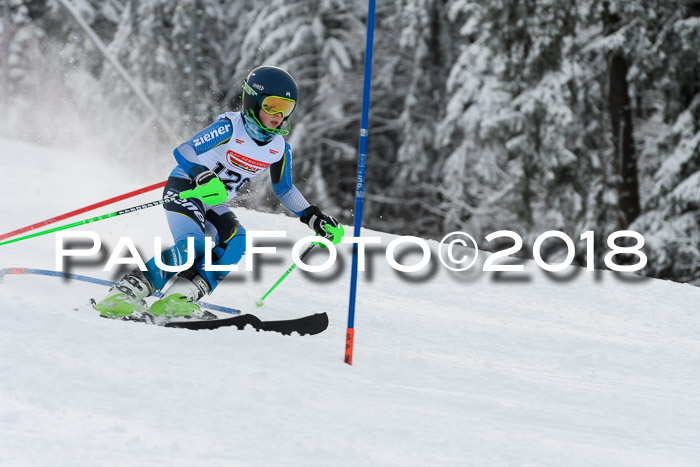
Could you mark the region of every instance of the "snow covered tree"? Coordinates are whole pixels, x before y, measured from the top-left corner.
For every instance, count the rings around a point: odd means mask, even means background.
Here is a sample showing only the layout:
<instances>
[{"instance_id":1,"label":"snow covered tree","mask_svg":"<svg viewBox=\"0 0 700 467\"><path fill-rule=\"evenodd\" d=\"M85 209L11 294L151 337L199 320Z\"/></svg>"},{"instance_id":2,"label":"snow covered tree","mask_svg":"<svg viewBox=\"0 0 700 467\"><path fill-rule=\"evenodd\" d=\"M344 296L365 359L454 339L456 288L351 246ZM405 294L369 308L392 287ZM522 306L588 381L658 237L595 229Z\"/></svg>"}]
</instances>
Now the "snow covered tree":
<instances>
[{"instance_id":1,"label":"snow covered tree","mask_svg":"<svg viewBox=\"0 0 700 467\"><path fill-rule=\"evenodd\" d=\"M100 71L104 60L81 28L71 17L61 2L47 2L31 0L13 0L9 2L10 20L8 27L8 71L9 79L8 88L10 97L7 130L15 136L50 144L79 146L80 140L76 135L89 134L96 126L86 118L81 121L82 114L86 109L99 107L101 92L94 92L95 77ZM118 2L112 0L104 2L83 0L71 4L90 27L107 37L114 32L118 15L116 11ZM25 124L31 119L32 125Z\"/></svg>"},{"instance_id":2,"label":"snow covered tree","mask_svg":"<svg viewBox=\"0 0 700 467\"><path fill-rule=\"evenodd\" d=\"M577 58L579 23L566 2L475 2L453 1L450 6L450 21L460 25L461 47L448 81L447 111L442 124L442 144L449 155L443 174L452 205L446 201L444 211L452 213L447 226L468 229L480 236L501 229L517 230L526 240L545 230L555 229L573 232L585 221L592 186L600 177L595 175L595 168L600 165L585 143L596 138L586 138L600 129L595 123L580 118L587 104L586 93L596 86L594 72Z\"/></svg>"},{"instance_id":3,"label":"snow covered tree","mask_svg":"<svg viewBox=\"0 0 700 467\"><path fill-rule=\"evenodd\" d=\"M12 120L10 109L20 112L27 110L32 105L25 97L30 89L38 85L36 81L37 76L30 71L38 64L41 54L40 43L43 33L40 27L34 23L35 17L36 2L14 1L8 17L4 18L2 30L2 53L0 57L2 68L1 84L2 102L7 106L3 112L3 120ZM4 127L6 132L12 126L9 121L5 121Z\"/></svg>"},{"instance_id":4,"label":"snow covered tree","mask_svg":"<svg viewBox=\"0 0 700 467\"><path fill-rule=\"evenodd\" d=\"M385 10L379 10L375 40L375 58L370 125L370 150L374 148L372 164L380 164L381 170L374 173L377 178L371 180L378 191L369 195L370 212L379 226L390 226L398 232L416 234L433 234L441 222L442 214L436 206L441 196L439 185L441 156L436 141L439 118L444 101L447 71L452 58L452 48L449 42L449 26L444 20L444 1L429 1L399 0ZM380 141L373 142L374 134L380 134Z\"/></svg>"},{"instance_id":5,"label":"snow covered tree","mask_svg":"<svg viewBox=\"0 0 700 467\"><path fill-rule=\"evenodd\" d=\"M500 63L497 55L485 44L488 37L484 18L485 10L482 4L475 2L453 1L448 6L448 20L459 29L453 40L459 45L458 54L447 76L444 112L437 128L438 142L445 159L440 172L445 181L440 185L442 200L433 208L439 211L443 228L449 231L458 228L480 236L498 224L506 225L515 219L515 213L498 207L514 188L513 181L507 171L507 152L501 140L488 138L496 112L507 105L511 97L502 87L498 68Z\"/></svg>"},{"instance_id":6,"label":"snow covered tree","mask_svg":"<svg viewBox=\"0 0 700 467\"><path fill-rule=\"evenodd\" d=\"M642 215L630 227L643 233L647 242L648 266L642 271L646 275L690 282L700 286L700 229L698 212L700 208L700 193L698 182L700 178L700 77L700 62L697 51L700 47L700 1L683 1L673 5L654 1L654 8L645 9L643 28L645 41L639 47L635 54L637 66L631 71L633 85L641 90L636 108L639 121L640 134L638 143L642 175Z\"/></svg>"},{"instance_id":7,"label":"snow covered tree","mask_svg":"<svg viewBox=\"0 0 700 467\"><path fill-rule=\"evenodd\" d=\"M460 216L454 216L454 225L467 225L477 232L507 227L525 230L524 236L535 235L546 229L555 228L573 233L594 229L600 241L613 231L628 227L644 208L638 183L644 183L638 165L638 147L649 147L632 129L641 123L648 133L651 126L643 121L666 120L671 108L678 110L679 96L693 96L693 77L697 76L697 55L688 55L697 34L689 17L695 14L690 2L683 2L684 9L665 1L613 3L595 0L575 2L573 9L567 2L520 2L501 0L488 2L452 1L449 20L463 25L461 35L469 44L462 45L448 82L448 109L443 129L447 137L450 165L465 174L466 182L460 186L459 177L445 178L453 199L463 201ZM658 158L639 162L647 174L658 168ZM663 117L656 115L654 99L647 96L664 96ZM492 168L479 169L485 163Z\"/></svg>"}]
</instances>

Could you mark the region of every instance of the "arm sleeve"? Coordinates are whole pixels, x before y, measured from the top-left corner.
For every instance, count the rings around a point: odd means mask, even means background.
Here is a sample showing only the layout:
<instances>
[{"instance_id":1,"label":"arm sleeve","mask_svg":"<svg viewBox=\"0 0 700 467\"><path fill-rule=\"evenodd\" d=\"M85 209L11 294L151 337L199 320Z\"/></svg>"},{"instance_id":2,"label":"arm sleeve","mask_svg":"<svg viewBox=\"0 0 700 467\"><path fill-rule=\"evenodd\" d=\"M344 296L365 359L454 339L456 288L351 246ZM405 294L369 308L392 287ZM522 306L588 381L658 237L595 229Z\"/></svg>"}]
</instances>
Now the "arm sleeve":
<instances>
[{"instance_id":1,"label":"arm sleeve","mask_svg":"<svg viewBox=\"0 0 700 467\"><path fill-rule=\"evenodd\" d=\"M207 169L200 161L198 156L221 144L228 142L231 138L233 133L233 126L231 121L227 118L222 118L213 123L189 139L178 146L173 153L178 165L191 177Z\"/></svg>"},{"instance_id":2,"label":"arm sleeve","mask_svg":"<svg viewBox=\"0 0 700 467\"><path fill-rule=\"evenodd\" d=\"M284 157L270 166L270 172L273 189L275 194L284 205L297 216L301 216L302 212L311 205L310 204L292 182L292 153L291 148L287 142L285 145Z\"/></svg>"}]
</instances>

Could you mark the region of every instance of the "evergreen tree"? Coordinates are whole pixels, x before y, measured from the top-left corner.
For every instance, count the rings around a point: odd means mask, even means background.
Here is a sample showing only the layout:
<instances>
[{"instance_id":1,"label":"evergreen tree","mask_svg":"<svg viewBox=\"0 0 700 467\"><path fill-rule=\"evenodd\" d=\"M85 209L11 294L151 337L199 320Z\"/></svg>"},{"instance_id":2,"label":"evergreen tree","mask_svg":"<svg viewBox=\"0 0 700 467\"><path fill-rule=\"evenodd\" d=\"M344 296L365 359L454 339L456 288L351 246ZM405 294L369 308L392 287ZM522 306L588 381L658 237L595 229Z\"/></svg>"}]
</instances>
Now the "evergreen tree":
<instances>
[{"instance_id":1,"label":"evergreen tree","mask_svg":"<svg viewBox=\"0 0 700 467\"><path fill-rule=\"evenodd\" d=\"M572 232L585 221L588 194L597 177L589 171L596 165L585 147L586 136L590 130L579 117L583 95L588 89L583 80L590 78L591 71L577 62L577 35L579 25L567 2L526 2L495 1L491 2L452 2L451 21L462 25L460 32L464 44L450 75L449 107L444 123L446 150L450 152L445 174L456 212L462 213L451 220L451 226L469 228L479 236L500 229L516 230L526 239L544 230L557 229ZM461 188L459 177L452 177L449 172L456 170L467 177Z\"/></svg>"},{"instance_id":2,"label":"evergreen tree","mask_svg":"<svg viewBox=\"0 0 700 467\"><path fill-rule=\"evenodd\" d=\"M683 1L673 5L658 1L641 16L645 20L641 29L645 40L634 53L638 66L632 74L632 84L641 90L636 109L642 131L638 143L643 173L642 215L630 227L644 234L649 262L643 274L700 284L700 228L698 224L700 165L700 63L697 51L700 46L700 1Z\"/></svg>"},{"instance_id":3,"label":"evergreen tree","mask_svg":"<svg viewBox=\"0 0 700 467\"><path fill-rule=\"evenodd\" d=\"M391 181L386 190L396 198L403 200L401 204L394 205L390 212L391 218L400 219L398 227L403 232L415 234L433 234L442 221L435 222L436 205L443 196L440 192L440 177L441 157L436 140L438 117L443 111L447 73L451 59L451 47L445 30L444 11L445 2L437 0L424 1L416 0L397 0L395 4L395 19L398 41L396 53L400 56L393 68L392 87L401 100L394 111L400 130L398 134L399 143L390 175Z\"/></svg>"}]
</instances>

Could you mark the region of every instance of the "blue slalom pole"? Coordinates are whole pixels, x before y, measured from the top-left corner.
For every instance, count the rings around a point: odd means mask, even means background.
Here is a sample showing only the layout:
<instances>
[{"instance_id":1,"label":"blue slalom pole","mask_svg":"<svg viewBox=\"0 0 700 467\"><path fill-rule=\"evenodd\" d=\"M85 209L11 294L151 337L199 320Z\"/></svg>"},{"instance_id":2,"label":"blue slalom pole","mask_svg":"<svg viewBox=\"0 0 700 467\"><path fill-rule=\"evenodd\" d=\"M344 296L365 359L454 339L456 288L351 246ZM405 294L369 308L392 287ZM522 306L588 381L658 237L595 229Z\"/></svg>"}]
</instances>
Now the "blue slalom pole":
<instances>
[{"instance_id":1,"label":"blue slalom pole","mask_svg":"<svg viewBox=\"0 0 700 467\"><path fill-rule=\"evenodd\" d=\"M372 56L375 10L375 0L368 0L368 11L366 41L364 71L363 94L359 148L354 219L354 237L360 237L365 180L365 165L368 129L368 118L369 112ZM346 337L345 363L352 365L354 338L354 322L357 282L358 258L358 244L354 243L353 249L351 279L348 318L348 325Z\"/></svg>"}]
</instances>

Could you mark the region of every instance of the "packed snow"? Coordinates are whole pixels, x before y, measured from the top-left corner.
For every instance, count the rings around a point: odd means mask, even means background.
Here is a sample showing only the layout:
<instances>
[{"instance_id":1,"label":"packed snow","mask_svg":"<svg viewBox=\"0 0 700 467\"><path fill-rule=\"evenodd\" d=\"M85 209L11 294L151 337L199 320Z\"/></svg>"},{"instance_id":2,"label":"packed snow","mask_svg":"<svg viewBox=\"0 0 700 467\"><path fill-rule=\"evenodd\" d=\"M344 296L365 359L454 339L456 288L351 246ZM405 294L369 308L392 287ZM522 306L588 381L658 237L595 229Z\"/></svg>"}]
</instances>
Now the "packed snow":
<instances>
[{"instance_id":1,"label":"packed snow","mask_svg":"<svg viewBox=\"0 0 700 467\"><path fill-rule=\"evenodd\" d=\"M554 276L543 273L533 262L525 262L525 273L482 273L484 251L470 272L450 272L435 259L439 243L428 240L433 255L428 269L414 273L399 273L389 266L383 253L395 234L363 230L363 236L381 236L382 244L371 248L366 271L359 274L353 366L343 363L349 292L351 248L342 244L337 264L327 272L309 273L296 269L258 309L253 304L291 264L291 245L310 231L294 217L235 209L246 230L285 230L288 238L275 242L277 253L261 257L253 273L233 273L206 301L250 311L265 319L291 318L326 311L330 317L330 328L320 335L301 337L226 328L198 332L100 319L87 302L106 293L106 287L52 277L9 274L0 285L2 323L0 332L0 466L377 465L560 465L695 466L700 455L700 314L697 307L700 290L690 285L576 268ZM0 139L3 211L0 234L158 181L115 161ZM114 281L127 266L108 272L101 270L120 236L131 236L146 260L153 254L153 236L171 239L161 207L156 207L77 228L96 232L104 243L100 257L69 261L69 271ZM0 267L56 268L56 234L51 234L0 247ZM158 199L155 191L82 215L87 218ZM422 255L413 248L399 258L406 264L416 263ZM323 263L327 253L318 250L310 263ZM340 220L351 226L350 212L340 212Z\"/></svg>"}]
</instances>

